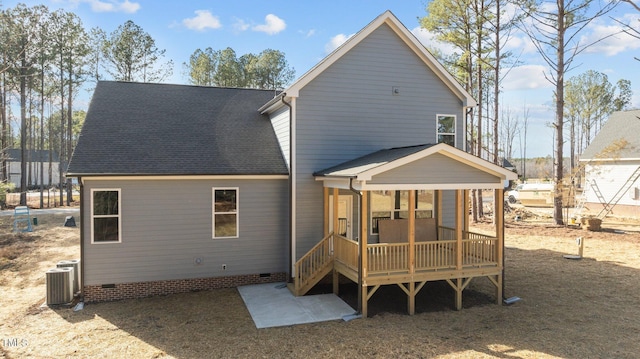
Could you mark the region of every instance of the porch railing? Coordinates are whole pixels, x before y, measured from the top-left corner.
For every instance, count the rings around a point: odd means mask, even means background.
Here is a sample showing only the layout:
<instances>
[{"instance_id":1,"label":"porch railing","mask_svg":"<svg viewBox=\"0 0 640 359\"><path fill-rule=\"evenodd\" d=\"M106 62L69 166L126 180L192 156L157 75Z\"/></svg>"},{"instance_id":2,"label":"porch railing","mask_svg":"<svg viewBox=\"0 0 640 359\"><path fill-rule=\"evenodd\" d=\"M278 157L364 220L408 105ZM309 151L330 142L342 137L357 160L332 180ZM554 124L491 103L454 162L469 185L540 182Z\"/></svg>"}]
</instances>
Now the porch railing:
<instances>
[{"instance_id":1,"label":"porch railing","mask_svg":"<svg viewBox=\"0 0 640 359\"><path fill-rule=\"evenodd\" d=\"M409 243L383 243L381 244L371 244L367 246L368 255L367 262L368 266L367 267L369 274L374 274L398 272L404 272L408 271L409 265Z\"/></svg>"},{"instance_id":2,"label":"porch railing","mask_svg":"<svg viewBox=\"0 0 640 359\"><path fill-rule=\"evenodd\" d=\"M455 240L448 240L446 241L439 241L419 242L415 244L415 266L416 270L431 270L454 269L456 268L456 258L455 256L457 244Z\"/></svg>"},{"instance_id":3,"label":"porch railing","mask_svg":"<svg viewBox=\"0 0 640 359\"><path fill-rule=\"evenodd\" d=\"M346 237L335 235L333 246L334 244L335 261L339 262L351 269L357 271L358 269L358 242L345 238Z\"/></svg>"},{"instance_id":4,"label":"porch railing","mask_svg":"<svg viewBox=\"0 0 640 359\"><path fill-rule=\"evenodd\" d=\"M332 240L335 234L331 233L325 237L308 252L296 262L295 267L294 285L296 295L302 295L308 290L331 269L333 257Z\"/></svg>"},{"instance_id":5,"label":"porch railing","mask_svg":"<svg viewBox=\"0 0 640 359\"><path fill-rule=\"evenodd\" d=\"M331 271L333 261L337 262L354 271L358 271L359 243L341 236L332 233L324 238L295 264L295 290L300 296L307 291L325 275ZM440 231L441 237L454 239L441 239L436 241L416 242L414 246L414 270L422 272L427 271L453 270L457 269L457 253L458 243L455 237L455 230L441 226ZM409 273L409 243L379 243L367 245L367 275L378 275ZM465 232L462 242L462 268L497 265L497 238L481 234Z\"/></svg>"}]
</instances>

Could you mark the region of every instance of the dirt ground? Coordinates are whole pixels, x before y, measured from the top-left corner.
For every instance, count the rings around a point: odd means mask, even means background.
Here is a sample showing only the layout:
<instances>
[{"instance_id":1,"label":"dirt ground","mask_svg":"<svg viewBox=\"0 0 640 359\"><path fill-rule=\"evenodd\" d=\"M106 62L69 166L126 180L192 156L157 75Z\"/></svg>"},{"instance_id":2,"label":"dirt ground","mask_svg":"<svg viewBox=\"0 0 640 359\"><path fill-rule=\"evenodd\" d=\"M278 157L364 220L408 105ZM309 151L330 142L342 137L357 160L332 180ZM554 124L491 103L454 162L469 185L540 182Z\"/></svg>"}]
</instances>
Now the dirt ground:
<instances>
[{"instance_id":1,"label":"dirt ground","mask_svg":"<svg viewBox=\"0 0 640 359\"><path fill-rule=\"evenodd\" d=\"M517 296L523 300L511 305L496 305L492 286L488 281L475 279L465 291L462 311L454 311L454 292L448 285L437 282L426 284L416 299L417 315L406 315L406 300L397 287L389 286L376 293L370 301L370 318L347 322L336 321L257 330L236 289L216 290L134 300L86 305L84 310L74 312L71 307L42 308L46 293L44 272L60 260L79 258L78 228L63 228L64 215L40 217L34 232L16 235L11 233L10 217L0 218L0 358L199 358L372 358L640 358L640 294L640 232L628 231L634 223L604 223L602 232L554 226L548 223L521 221L506 223L506 297ZM580 260L563 259L563 254L577 254L576 237L584 238L584 258ZM355 289L346 284L340 291L348 302ZM490 224L478 224L475 231L492 231Z\"/></svg>"}]
</instances>

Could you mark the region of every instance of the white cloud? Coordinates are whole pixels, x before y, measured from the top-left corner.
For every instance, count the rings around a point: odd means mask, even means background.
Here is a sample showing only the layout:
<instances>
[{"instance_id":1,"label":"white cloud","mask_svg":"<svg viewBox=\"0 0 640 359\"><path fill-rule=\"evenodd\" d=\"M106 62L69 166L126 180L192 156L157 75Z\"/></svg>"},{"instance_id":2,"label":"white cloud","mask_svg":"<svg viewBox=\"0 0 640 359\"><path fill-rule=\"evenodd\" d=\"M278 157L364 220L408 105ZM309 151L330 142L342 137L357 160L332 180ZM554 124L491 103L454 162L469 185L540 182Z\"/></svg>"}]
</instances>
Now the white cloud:
<instances>
[{"instance_id":1,"label":"white cloud","mask_svg":"<svg viewBox=\"0 0 640 359\"><path fill-rule=\"evenodd\" d=\"M265 18L265 24L257 25L252 28L254 31L263 32L267 34L272 35L276 34L282 31L286 28L286 24L284 20L273 14L268 14Z\"/></svg>"},{"instance_id":2,"label":"white cloud","mask_svg":"<svg viewBox=\"0 0 640 359\"><path fill-rule=\"evenodd\" d=\"M121 1L115 0L75 0L71 3L87 3L91 6L91 10L95 12L122 12L131 14L137 12L141 8L140 4L136 2L132 2L128 0Z\"/></svg>"},{"instance_id":3,"label":"white cloud","mask_svg":"<svg viewBox=\"0 0 640 359\"><path fill-rule=\"evenodd\" d=\"M232 27L238 31L245 31L249 29L250 25L245 22L244 20L236 18L235 21L235 22Z\"/></svg>"},{"instance_id":4,"label":"white cloud","mask_svg":"<svg viewBox=\"0 0 640 359\"><path fill-rule=\"evenodd\" d=\"M411 31L422 44L428 48L432 48L436 49L440 51L445 55L451 55L456 52L456 48L450 44L440 41L436 39L436 35L421 27L415 27Z\"/></svg>"},{"instance_id":5,"label":"white cloud","mask_svg":"<svg viewBox=\"0 0 640 359\"><path fill-rule=\"evenodd\" d=\"M303 35L306 39L307 38L311 37L315 35L316 31L315 29L311 29L307 31L300 30L299 33Z\"/></svg>"},{"instance_id":6,"label":"white cloud","mask_svg":"<svg viewBox=\"0 0 640 359\"><path fill-rule=\"evenodd\" d=\"M504 51L510 51L516 58L523 54L533 54L537 53L537 49L531 38L521 32L516 33L518 34L513 34L511 37L507 39L504 45Z\"/></svg>"},{"instance_id":7,"label":"white cloud","mask_svg":"<svg viewBox=\"0 0 640 359\"><path fill-rule=\"evenodd\" d=\"M545 77L545 72L548 72L547 67L540 65L524 65L504 70L508 72L503 81L503 90L528 90L544 88L548 88L552 86Z\"/></svg>"},{"instance_id":8,"label":"white cloud","mask_svg":"<svg viewBox=\"0 0 640 359\"><path fill-rule=\"evenodd\" d=\"M134 3L127 0L124 1L124 2L119 5L120 9L127 13L134 13L138 11L141 7L142 6L138 3Z\"/></svg>"},{"instance_id":9,"label":"white cloud","mask_svg":"<svg viewBox=\"0 0 640 359\"><path fill-rule=\"evenodd\" d=\"M327 54L330 53L336 49L345 42L351 37L356 34L344 35L346 34L338 34L330 39L329 43L325 44L325 51Z\"/></svg>"},{"instance_id":10,"label":"white cloud","mask_svg":"<svg viewBox=\"0 0 640 359\"><path fill-rule=\"evenodd\" d=\"M210 11L206 10L196 10L195 12L196 16L192 18L187 18L182 21L185 26L189 29L199 31L204 31L208 29L217 29L223 26L222 25L218 17L213 15Z\"/></svg>"},{"instance_id":11,"label":"white cloud","mask_svg":"<svg viewBox=\"0 0 640 359\"><path fill-rule=\"evenodd\" d=\"M614 22L607 24L599 22L591 25L587 28L589 32L580 38L580 45L586 45L593 44L584 51L588 53L603 54L607 56L613 56L622 52L630 50L634 50L640 48L640 41L628 34L623 32L625 29L620 23ZM630 14L619 20L622 22L635 25L636 31L640 31L639 23L639 15L630 15Z\"/></svg>"}]
</instances>

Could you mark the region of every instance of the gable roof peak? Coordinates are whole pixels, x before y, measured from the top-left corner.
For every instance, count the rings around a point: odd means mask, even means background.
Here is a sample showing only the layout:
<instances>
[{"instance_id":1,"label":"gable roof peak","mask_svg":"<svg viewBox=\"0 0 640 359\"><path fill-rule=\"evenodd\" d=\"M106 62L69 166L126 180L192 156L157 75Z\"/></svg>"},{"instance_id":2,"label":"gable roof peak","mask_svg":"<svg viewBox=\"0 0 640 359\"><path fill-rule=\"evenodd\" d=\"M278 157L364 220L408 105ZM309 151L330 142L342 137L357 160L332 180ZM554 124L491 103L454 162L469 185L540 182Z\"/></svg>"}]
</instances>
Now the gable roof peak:
<instances>
[{"instance_id":1,"label":"gable roof peak","mask_svg":"<svg viewBox=\"0 0 640 359\"><path fill-rule=\"evenodd\" d=\"M390 10L386 10L358 32L349 38L332 52L299 78L283 92L281 96L294 97L299 97L299 91L371 34L377 29L383 25L387 25L437 76L456 96L462 100L464 106L471 107L475 106L476 102L471 95L462 86L438 61L417 38ZM265 104L260 110L262 113L268 111L278 100L272 100L269 104Z\"/></svg>"}]
</instances>

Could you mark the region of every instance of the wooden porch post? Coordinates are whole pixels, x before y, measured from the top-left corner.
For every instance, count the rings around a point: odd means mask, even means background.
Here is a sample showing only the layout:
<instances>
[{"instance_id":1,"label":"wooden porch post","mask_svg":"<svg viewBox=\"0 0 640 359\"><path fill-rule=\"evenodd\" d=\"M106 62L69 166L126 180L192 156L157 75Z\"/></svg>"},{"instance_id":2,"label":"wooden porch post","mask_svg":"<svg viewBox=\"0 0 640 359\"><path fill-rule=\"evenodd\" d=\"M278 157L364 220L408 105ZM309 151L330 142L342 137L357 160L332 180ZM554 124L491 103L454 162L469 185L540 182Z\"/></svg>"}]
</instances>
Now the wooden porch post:
<instances>
[{"instance_id":1,"label":"wooden porch post","mask_svg":"<svg viewBox=\"0 0 640 359\"><path fill-rule=\"evenodd\" d=\"M464 197L466 190L457 190L456 193L456 264L456 270L460 272L462 271L463 251L463 245L462 241L463 233L463 228L465 205L464 205L467 201ZM463 282L462 278L456 278L456 298L455 303L457 311L462 309L462 300Z\"/></svg>"},{"instance_id":2,"label":"wooden porch post","mask_svg":"<svg viewBox=\"0 0 640 359\"><path fill-rule=\"evenodd\" d=\"M323 187L323 205L324 203L323 209L324 225L323 223L324 229L324 237L326 237L329 233L329 225L330 221L329 216L329 188L327 187Z\"/></svg>"},{"instance_id":3,"label":"wooden porch post","mask_svg":"<svg viewBox=\"0 0 640 359\"><path fill-rule=\"evenodd\" d=\"M468 234L469 232L469 222L470 194L470 190L467 189L463 191L464 195L463 204L463 233Z\"/></svg>"},{"instance_id":4,"label":"wooden porch post","mask_svg":"<svg viewBox=\"0 0 640 359\"><path fill-rule=\"evenodd\" d=\"M333 214L332 219L333 227L332 229L334 234L337 234L338 230L338 221L339 215L338 211L339 203L339 189L337 188L333 188L333 199L332 203L333 209Z\"/></svg>"},{"instance_id":5,"label":"wooden porch post","mask_svg":"<svg viewBox=\"0 0 640 359\"><path fill-rule=\"evenodd\" d=\"M438 231L443 224L442 207L442 190L436 190L435 193L436 199L435 197L436 219L437 221Z\"/></svg>"},{"instance_id":6,"label":"wooden porch post","mask_svg":"<svg viewBox=\"0 0 640 359\"><path fill-rule=\"evenodd\" d=\"M410 281L408 287L408 307L409 315L413 315L415 312L415 283L413 280L413 275L415 272L415 213L416 201L415 190L409 190L408 213L408 241L409 245L408 262L408 266L410 277Z\"/></svg>"},{"instance_id":7,"label":"wooden porch post","mask_svg":"<svg viewBox=\"0 0 640 359\"><path fill-rule=\"evenodd\" d=\"M496 279L496 296L497 304L502 304L503 290L504 255L504 189L496 189L494 192L494 221L496 228L496 236L497 240L496 247L496 257L498 262L498 266L501 270Z\"/></svg>"},{"instance_id":8,"label":"wooden porch post","mask_svg":"<svg viewBox=\"0 0 640 359\"><path fill-rule=\"evenodd\" d=\"M363 318L367 318L367 305L369 293L368 294L367 277L367 270L368 266L367 262L368 256L367 246L368 224L367 216L368 212L368 191L362 191L361 198L361 204L360 213L361 217L360 224L361 231L359 236L360 254L360 266L359 270L361 281L359 290L360 294L360 311Z\"/></svg>"},{"instance_id":9,"label":"wooden porch post","mask_svg":"<svg viewBox=\"0 0 640 359\"><path fill-rule=\"evenodd\" d=\"M333 199L332 203L333 209L333 213L332 220L334 237L337 233L338 229L338 221L339 215L338 211L339 203L339 188L333 188ZM339 292L339 277L338 272L334 268L332 274L333 293L337 295ZM328 231L326 235L330 234ZM334 241L335 244L335 238Z\"/></svg>"}]
</instances>

